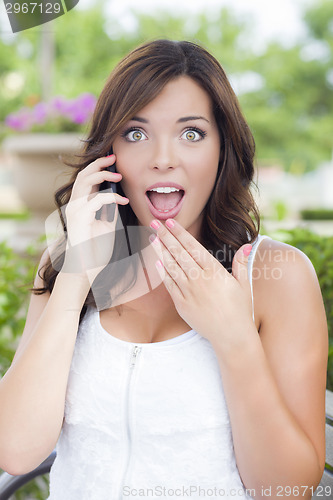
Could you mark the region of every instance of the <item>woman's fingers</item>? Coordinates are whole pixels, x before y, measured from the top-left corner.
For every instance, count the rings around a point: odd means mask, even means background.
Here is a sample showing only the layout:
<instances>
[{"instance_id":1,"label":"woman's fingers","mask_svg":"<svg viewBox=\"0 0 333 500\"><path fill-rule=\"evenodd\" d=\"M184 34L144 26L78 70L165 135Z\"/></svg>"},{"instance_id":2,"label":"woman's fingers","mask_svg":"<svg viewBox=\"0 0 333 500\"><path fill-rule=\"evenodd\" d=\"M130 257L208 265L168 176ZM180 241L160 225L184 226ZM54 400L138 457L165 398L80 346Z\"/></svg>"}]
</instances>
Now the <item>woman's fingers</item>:
<instances>
[{"instance_id":1,"label":"woman's fingers","mask_svg":"<svg viewBox=\"0 0 333 500\"><path fill-rule=\"evenodd\" d=\"M98 190L100 186L101 183L105 181L112 182L118 182L122 180L122 176L120 173L116 172L111 172L107 170L103 170L101 171L92 173L84 178L81 183L82 186L87 187L96 186Z\"/></svg>"},{"instance_id":2,"label":"woman's fingers","mask_svg":"<svg viewBox=\"0 0 333 500\"><path fill-rule=\"evenodd\" d=\"M99 192L86 199L87 198L82 198L70 200L65 209L66 218L69 219L78 216L80 217L80 221L86 220L86 223L91 224L95 219L96 212L100 209L105 205L116 203L117 204L125 205L129 203L129 199L122 196L117 193L107 192Z\"/></svg>"},{"instance_id":3,"label":"woman's fingers","mask_svg":"<svg viewBox=\"0 0 333 500\"><path fill-rule=\"evenodd\" d=\"M89 175L94 172L99 171L109 166L114 164L116 160L116 156L114 154L112 155L98 158L85 167L84 169L80 171L78 175Z\"/></svg>"},{"instance_id":4,"label":"woman's fingers","mask_svg":"<svg viewBox=\"0 0 333 500\"><path fill-rule=\"evenodd\" d=\"M122 178L121 174L117 172L111 172L105 169L109 166L113 165L115 162L115 154L109 157L99 158L80 171L77 176L72 191L72 199L77 199L81 197L86 197L97 189L94 187L97 186L104 181L115 182L119 182Z\"/></svg>"},{"instance_id":5,"label":"woman's fingers","mask_svg":"<svg viewBox=\"0 0 333 500\"><path fill-rule=\"evenodd\" d=\"M187 284L189 277L184 270L184 264L180 264L181 259L179 253L177 259L174 256L171 252L170 247L167 249L158 237L152 234L149 239L153 246L159 259L156 263L159 273L165 285L171 294L175 291L175 287L184 295L183 289L189 284ZM184 260L192 259L187 253L189 259L183 256ZM193 258L192 263L194 264Z\"/></svg>"},{"instance_id":6,"label":"woman's fingers","mask_svg":"<svg viewBox=\"0 0 333 500\"><path fill-rule=\"evenodd\" d=\"M248 284L248 259L250 254L252 250L252 244L243 244L237 251L234 257L232 264L232 274L234 278L236 278L239 283L244 284Z\"/></svg>"},{"instance_id":7,"label":"woman's fingers","mask_svg":"<svg viewBox=\"0 0 333 500\"><path fill-rule=\"evenodd\" d=\"M183 270L188 277L194 267L200 268L204 271L208 268L215 268L217 260L187 231L176 221L172 220L168 220L166 226L159 223L159 227L155 229L154 225L150 227L156 230L158 236L161 242Z\"/></svg>"},{"instance_id":8,"label":"woman's fingers","mask_svg":"<svg viewBox=\"0 0 333 500\"><path fill-rule=\"evenodd\" d=\"M113 203L124 205L128 204L129 200L129 199L122 196L117 193L98 192L93 198L92 197L88 203L88 204L90 211L94 212L95 213L105 205Z\"/></svg>"}]
</instances>

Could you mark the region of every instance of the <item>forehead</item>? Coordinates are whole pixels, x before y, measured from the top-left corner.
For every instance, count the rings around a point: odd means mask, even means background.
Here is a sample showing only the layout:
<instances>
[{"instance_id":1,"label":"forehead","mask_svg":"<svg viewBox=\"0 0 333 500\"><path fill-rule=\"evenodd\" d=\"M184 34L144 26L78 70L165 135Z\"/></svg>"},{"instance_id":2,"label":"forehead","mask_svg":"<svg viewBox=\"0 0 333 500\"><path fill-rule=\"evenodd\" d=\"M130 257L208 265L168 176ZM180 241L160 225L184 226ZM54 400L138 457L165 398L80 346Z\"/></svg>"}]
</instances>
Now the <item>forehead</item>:
<instances>
[{"instance_id":1,"label":"forehead","mask_svg":"<svg viewBox=\"0 0 333 500\"><path fill-rule=\"evenodd\" d=\"M185 76L181 76L166 84L160 93L146 106L137 114L147 118L156 116L173 119L181 116L196 115L204 115L208 118L212 116L213 110L212 101L208 93L195 81L189 77Z\"/></svg>"}]
</instances>

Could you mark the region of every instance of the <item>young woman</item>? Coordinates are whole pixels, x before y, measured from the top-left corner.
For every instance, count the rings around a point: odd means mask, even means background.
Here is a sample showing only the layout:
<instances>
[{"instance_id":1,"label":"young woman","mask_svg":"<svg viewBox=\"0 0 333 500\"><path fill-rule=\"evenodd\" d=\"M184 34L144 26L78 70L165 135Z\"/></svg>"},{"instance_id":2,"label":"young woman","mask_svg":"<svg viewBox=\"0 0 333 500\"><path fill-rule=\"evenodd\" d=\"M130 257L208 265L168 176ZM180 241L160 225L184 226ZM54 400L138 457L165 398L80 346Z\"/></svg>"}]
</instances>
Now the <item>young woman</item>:
<instances>
[{"instance_id":1,"label":"young woman","mask_svg":"<svg viewBox=\"0 0 333 500\"><path fill-rule=\"evenodd\" d=\"M222 67L207 51L194 43L159 40L140 46L121 61L111 74L99 99L81 159L71 182L56 195L66 233L61 244L50 246L41 259L23 336L10 369L0 383L0 467L16 475L36 467L57 445L57 457L51 472L50 500L74 500L175 497L292 498L310 499L321 478L325 462L325 395L328 340L325 314L317 278L308 257L296 249L258 234L259 218L250 190L253 174L254 141ZM115 182L117 193L99 191L103 181ZM106 207L116 206L113 221L107 213Z\"/></svg>"}]
</instances>

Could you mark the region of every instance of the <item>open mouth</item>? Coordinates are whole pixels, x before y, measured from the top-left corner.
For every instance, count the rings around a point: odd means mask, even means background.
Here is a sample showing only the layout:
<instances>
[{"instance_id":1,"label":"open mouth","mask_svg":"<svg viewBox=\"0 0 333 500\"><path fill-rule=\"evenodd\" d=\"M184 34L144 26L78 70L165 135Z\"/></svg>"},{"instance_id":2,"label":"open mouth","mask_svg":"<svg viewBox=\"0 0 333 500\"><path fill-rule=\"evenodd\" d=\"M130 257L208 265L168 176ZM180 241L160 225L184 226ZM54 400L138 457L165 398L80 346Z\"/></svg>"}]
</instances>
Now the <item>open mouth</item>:
<instances>
[{"instance_id":1,"label":"open mouth","mask_svg":"<svg viewBox=\"0 0 333 500\"><path fill-rule=\"evenodd\" d=\"M166 219L171 217L175 217L178 213L182 205L184 199L185 191L181 189L169 188L159 188L152 190L146 190L146 198L148 202L149 207L152 214L155 218Z\"/></svg>"},{"instance_id":2,"label":"open mouth","mask_svg":"<svg viewBox=\"0 0 333 500\"><path fill-rule=\"evenodd\" d=\"M166 192L147 191L146 194L154 208L160 212L168 212L176 207L183 197L185 192L182 190L174 190L176 191Z\"/></svg>"}]
</instances>

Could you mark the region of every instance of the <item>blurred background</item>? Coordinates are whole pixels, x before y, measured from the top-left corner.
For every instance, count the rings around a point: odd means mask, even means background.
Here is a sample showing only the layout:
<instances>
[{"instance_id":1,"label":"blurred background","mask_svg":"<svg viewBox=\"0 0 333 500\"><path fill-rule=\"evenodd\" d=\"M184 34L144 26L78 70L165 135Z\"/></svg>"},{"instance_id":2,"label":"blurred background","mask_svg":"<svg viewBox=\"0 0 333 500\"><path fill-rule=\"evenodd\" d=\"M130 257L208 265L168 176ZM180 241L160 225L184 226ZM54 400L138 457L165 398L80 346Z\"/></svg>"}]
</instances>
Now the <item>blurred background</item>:
<instances>
[{"instance_id":1,"label":"blurred background","mask_svg":"<svg viewBox=\"0 0 333 500\"><path fill-rule=\"evenodd\" d=\"M262 216L261 232L296 246L305 252L313 262L320 281L329 323L330 342L333 346L333 13L333 2L329 0L236 0L158 0L123 0L119 2L111 0L81 0L75 8L61 17L44 25L13 34L2 2L0 6L0 276L0 369L2 373L8 368L18 337L23 329L27 300L27 284L33 275L36 263L45 244L43 237L45 219L54 209L51 192L68 177L57 156L75 153L85 133L94 104L111 70L122 57L141 42L158 38L187 39L201 44L214 54L224 68L240 101L242 109L256 140L256 185L254 191ZM328 387L333 388L332 346L328 369ZM16 498L45 498L45 493L34 490L30 497L27 492Z\"/></svg>"},{"instance_id":2,"label":"blurred background","mask_svg":"<svg viewBox=\"0 0 333 500\"><path fill-rule=\"evenodd\" d=\"M0 210L2 214L22 213L29 208L17 191L10 166L15 138L22 144L24 132L76 132L84 137L84 117L72 124L53 116L43 122L44 105L56 97L60 100L73 100L84 93L98 96L110 71L123 55L141 42L158 37L193 40L202 44L215 55L225 68L255 137L257 148L257 182L259 189L256 194L266 231L273 231L281 227L305 226L327 235L332 234L333 206L333 137L332 133L333 109L333 3L326 0L284 0L269 2L262 1L200 0L184 1L181 6L176 0L142 1L125 0L121 2L81 0L75 8L63 16L40 27L12 34L4 10L1 17L0 59L0 139L9 138L2 149L0 163ZM2 225L2 237L12 237L16 229L13 221ZM37 114L35 124L23 123L28 110ZM10 115L20 110L22 115L14 117ZM55 106L61 111L59 101Z\"/></svg>"}]
</instances>

